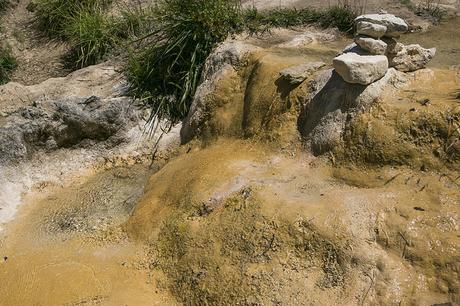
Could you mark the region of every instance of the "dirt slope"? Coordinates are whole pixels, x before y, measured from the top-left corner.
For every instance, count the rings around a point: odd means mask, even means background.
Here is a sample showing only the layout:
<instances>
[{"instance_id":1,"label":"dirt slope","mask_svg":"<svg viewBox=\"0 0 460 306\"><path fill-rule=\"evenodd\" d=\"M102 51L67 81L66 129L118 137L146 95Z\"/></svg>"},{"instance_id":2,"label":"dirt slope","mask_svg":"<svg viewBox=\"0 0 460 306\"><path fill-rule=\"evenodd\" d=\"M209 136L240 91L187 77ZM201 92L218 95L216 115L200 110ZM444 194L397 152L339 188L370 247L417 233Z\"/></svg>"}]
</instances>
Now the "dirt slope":
<instances>
[{"instance_id":1,"label":"dirt slope","mask_svg":"<svg viewBox=\"0 0 460 306\"><path fill-rule=\"evenodd\" d=\"M65 76L69 71L65 70L62 61L62 57L67 50L66 46L63 42L55 40L50 40L41 33L33 22L35 16L27 9L27 5L31 2L28 0L20 0L11 7L3 17L2 27L3 27L2 37L12 48L13 53L18 61L18 69L12 74L11 80L27 85L36 84L51 78Z\"/></svg>"}]
</instances>

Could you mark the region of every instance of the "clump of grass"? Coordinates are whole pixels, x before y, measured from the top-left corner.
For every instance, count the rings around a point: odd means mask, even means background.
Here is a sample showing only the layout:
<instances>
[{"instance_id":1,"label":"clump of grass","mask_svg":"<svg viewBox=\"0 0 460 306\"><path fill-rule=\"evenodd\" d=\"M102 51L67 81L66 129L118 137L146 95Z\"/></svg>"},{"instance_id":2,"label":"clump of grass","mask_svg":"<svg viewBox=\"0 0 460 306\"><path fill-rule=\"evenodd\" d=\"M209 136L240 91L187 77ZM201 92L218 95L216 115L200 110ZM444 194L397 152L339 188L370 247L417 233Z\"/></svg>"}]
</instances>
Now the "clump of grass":
<instances>
[{"instance_id":1,"label":"clump of grass","mask_svg":"<svg viewBox=\"0 0 460 306\"><path fill-rule=\"evenodd\" d=\"M9 46L0 46L0 84L4 84L8 82L10 79L11 72L17 67L17 62L13 55Z\"/></svg>"},{"instance_id":2,"label":"clump of grass","mask_svg":"<svg viewBox=\"0 0 460 306\"><path fill-rule=\"evenodd\" d=\"M145 8L135 7L121 10L119 18L114 19L113 26L115 35L121 39L129 39L138 38L143 36L147 34L154 26L155 21L153 17L154 13L154 8L152 7Z\"/></svg>"},{"instance_id":3,"label":"clump of grass","mask_svg":"<svg viewBox=\"0 0 460 306\"><path fill-rule=\"evenodd\" d=\"M8 7L10 5L10 1L8 0L0 0L0 13L5 11Z\"/></svg>"},{"instance_id":4,"label":"clump of grass","mask_svg":"<svg viewBox=\"0 0 460 306\"><path fill-rule=\"evenodd\" d=\"M216 44L222 41L230 34L239 31L242 26L240 7L236 1L228 0L161 0L155 10L156 29L148 35L149 44L144 51L132 58L128 71L128 76L132 86L132 92L137 97L148 100L152 108L152 118L167 119L173 122L178 122L187 114L202 72L204 62Z\"/></svg>"},{"instance_id":5,"label":"clump of grass","mask_svg":"<svg viewBox=\"0 0 460 306\"><path fill-rule=\"evenodd\" d=\"M81 11L97 11L102 6L109 4L111 0L35 0L33 3L33 8L39 27L46 33L52 37L58 37L65 38L66 28L70 22L79 15Z\"/></svg>"},{"instance_id":6,"label":"clump of grass","mask_svg":"<svg viewBox=\"0 0 460 306\"><path fill-rule=\"evenodd\" d=\"M446 11L439 5L439 1L431 0L425 0L417 5L415 9L415 13L420 16L431 19L434 23L439 23L445 17L446 13Z\"/></svg>"},{"instance_id":7,"label":"clump of grass","mask_svg":"<svg viewBox=\"0 0 460 306\"><path fill-rule=\"evenodd\" d=\"M352 33L354 25L354 20L358 15L356 11L349 6L333 6L328 9L322 12L319 22L322 27L327 28L337 28L341 31L347 33Z\"/></svg>"},{"instance_id":8,"label":"clump of grass","mask_svg":"<svg viewBox=\"0 0 460 306\"><path fill-rule=\"evenodd\" d=\"M115 17L109 16L105 13L105 9L111 2L111 0L36 0L31 8L35 13L39 27L47 34L51 37L59 38L69 43L70 47L66 59L67 64L72 68L81 68L98 63L113 49L122 41L131 37L147 24L147 15L144 11L130 10L122 11L121 16Z\"/></svg>"},{"instance_id":9,"label":"clump of grass","mask_svg":"<svg viewBox=\"0 0 460 306\"><path fill-rule=\"evenodd\" d=\"M255 8L251 8L245 12L244 17L245 25L249 30L251 32L257 32L266 28L277 27L290 27L319 22L321 15L319 11L307 8L303 9L291 9L287 8L264 11L260 11Z\"/></svg>"},{"instance_id":10,"label":"clump of grass","mask_svg":"<svg viewBox=\"0 0 460 306\"><path fill-rule=\"evenodd\" d=\"M94 64L100 61L104 56L116 43L116 38L113 34L113 29L111 20L105 16L102 10L97 8L80 10L76 15L69 19L69 23L63 30L64 35L70 43L71 47L68 57L69 62L79 68Z\"/></svg>"},{"instance_id":11,"label":"clump of grass","mask_svg":"<svg viewBox=\"0 0 460 306\"><path fill-rule=\"evenodd\" d=\"M325 10L319 10L308 8L300 9L290 8L286 8L264 11L258 11L257 9L253 8L245 12L244 16L245 26L251 32L257 32L264 29L274 27L293 27L316 23L320 24L323 28L335 27L344 32L352 32L354 20L358 14L349 6L345 5L339 5L337 6L333 6Z\"/></svg>"}]
</instances>

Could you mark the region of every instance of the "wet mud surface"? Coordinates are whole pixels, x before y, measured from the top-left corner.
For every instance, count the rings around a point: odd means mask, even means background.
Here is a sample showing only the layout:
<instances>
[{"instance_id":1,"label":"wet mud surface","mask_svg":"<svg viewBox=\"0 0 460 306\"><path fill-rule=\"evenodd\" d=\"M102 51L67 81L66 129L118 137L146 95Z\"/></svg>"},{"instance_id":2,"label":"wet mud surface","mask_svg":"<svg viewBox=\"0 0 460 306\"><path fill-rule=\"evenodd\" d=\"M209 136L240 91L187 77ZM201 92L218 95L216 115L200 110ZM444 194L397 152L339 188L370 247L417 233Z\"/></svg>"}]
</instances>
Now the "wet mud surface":
<instances>
[{"instance_id":1,"label":"wet mud surface","mask_svg":"<svg viewBox=\"0 0 460 306\"><path fill-rule=\"evenodd\" d=\"M135 165L127 167L120 167L76 178L63 186L43 186L41 191L31 193L25 199L20 213L4 232L0 244L0 283L0 305L170 305L175 303L166 293L160 293L146 263L144 248L130 241L121 226L129 217L136 203L142 194L144 186L151 172L147 165Z\"/></svg>"}]
</instances>

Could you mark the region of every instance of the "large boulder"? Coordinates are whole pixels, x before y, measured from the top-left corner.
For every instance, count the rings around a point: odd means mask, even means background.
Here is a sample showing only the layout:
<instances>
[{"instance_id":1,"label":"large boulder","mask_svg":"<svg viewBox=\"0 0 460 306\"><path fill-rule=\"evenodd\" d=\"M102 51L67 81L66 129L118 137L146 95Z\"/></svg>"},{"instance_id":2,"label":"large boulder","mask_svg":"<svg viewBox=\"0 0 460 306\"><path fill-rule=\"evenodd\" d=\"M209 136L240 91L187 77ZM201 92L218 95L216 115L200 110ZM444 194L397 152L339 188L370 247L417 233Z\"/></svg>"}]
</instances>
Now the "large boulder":
<instances>
[{"instance_id":1,"label":"large boulder","mask_svg":"<svg viewBox=\"0 0 460 306\"><path fill-rule=\"evenodd\" d=\"M356 44L360 46L363 49L369 52L370 54L375 55L383 55L386 53L387 49L387 45L384 41L361 35L358 35L355 39Z\"/></svg>"},{"instance_id":2,"label":"large boulder","mask_svg":"<svg viewBox=\"0 0 460 306\"><path fill-rule=\"evenodd\" d=\"M400 71L405 72L410 72L425 68L429 61L435 56L436 52L436 48L426 49L417 44L402 46L398 47L399 52L397 52L394 54L389 54L390 62L390 66Z\"/></svg>"},{"instance_id":3,"label":"large boulder","mask_svg":"<svg viewBox=\"0 0 460 306\"><path fill-rule=\"evenodd\" d=\"M343 134L346 124L354 115L368 110L379 98L385 90L392 90L407 81L404 73L399 72L392 68L390 68L384 77L368 86L346 83L334 70L327 70L317 76L311 83L313 93L307 97L298 121L298 125L301 135L310 141L311 147L315 154L322 154L333 149L341 143Z\"/></svg>"},{"instance_id":4,"label":"large boulder","mask_svg":"<svg viewBox=\"0 0 460 306\"><path fill-rule=\"evenodd\" d=\"M361 22L368 22L374 24L382 25L387 27L386 31L385 36L390 37L398 37L402 34L408 31L408 26L406 22L402 19L391 14L385 14L368 14L359 16L354 20L357 24Z\"/></svg>"},{"instance_id":5,"label":"large boulder","mask_svg":"<svg viewBox=\"0 0 460 306\"><path fill-rule=\"evenodd\" d=\"M386 73L389 66L387 57L382 55L363 56L355 53L345 53L333 59L333 66L336 72L348 83L355 84L368 85L382 78Z\"/></svg>"},{"instance_id":6,"label":"large boulder","mask_svg":"<svg viewBox=\"0 0 460 306\"><path fill-rule=\"evenodd\" d=\"M106 148L116 149L131 142L140 144L139 139L134 139L134 135L145 123L144 118L148 117L148 112L139 107L127 94L128 85L116 68L104 63L73 72L66 77L49 79L41 83L28 86L13 82L0 86L0 167L20 163L56 153L60 151L87 149L93 151L96 156Z\"/></svg>"},{"instance_id":7,"label":"large boulder","mask_svg":"<svg viewBox=\"0 0 460 306\"><path fill-rule=\"evenodd\" d=\"M356 25L357 29L357 34L362 35L364 35L379 39L385 35L387 31L387 27L385 25L377 24L370 22L364 21L360 21L359 23L358 21Z\"/></svg>"},{"instance_id":8,"label":"large boulder","mask_svg":"<svg viewBox=\"0 0 460 306\"><path fill-rule=\"evenodd\" d=\"M91 145L97 142L104 142L108 146L114 146L124 141L127 136L123 133L141 121L141 113L137 108L132 106L132 99L124 97L104 99L94 96L88 97L69 97L61 100L41 101L21 108L16 112L3 118L0 128L0 164L5 164L22 160L30 157L39 150L52 151L61 148L68 148L80 145Z\"/></svg>"},{"instance_id":9,"label":"large boulder","mask_svg":"<svg viewBox=\"0 0 460 306\"><path fill-rule=\"evenodd\" d=\"M207 58L203 72L202 80L196 91L190 110L183 124L181 131L181 139L183 143L187 143L200 133L201 130L214 106L212 101L216 100L215 95L225 80L231 83L231 85L227 85L228 89L234 94L242 90L236 87L242 86L239 73L247 68L255 55L263 49L253 45L236 40L227 40L217 47L211 55ZM228 98L232 94L224 94Z\"/></svg>"}]
</instances>

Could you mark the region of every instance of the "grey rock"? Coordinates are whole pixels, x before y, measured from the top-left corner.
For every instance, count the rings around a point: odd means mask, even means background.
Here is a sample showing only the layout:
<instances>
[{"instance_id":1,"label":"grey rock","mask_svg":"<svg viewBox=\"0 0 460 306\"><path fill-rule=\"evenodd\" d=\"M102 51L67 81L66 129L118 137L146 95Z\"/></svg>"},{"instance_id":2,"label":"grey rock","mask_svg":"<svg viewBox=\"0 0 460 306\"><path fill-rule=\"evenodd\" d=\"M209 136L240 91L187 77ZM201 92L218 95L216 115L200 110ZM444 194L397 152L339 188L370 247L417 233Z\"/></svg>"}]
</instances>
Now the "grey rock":
<instances>
[{"instance_id":1,"label":"grey rock","mask_svg":"<svg viewBox=\"0 0 460 306\"><path fill-rule=\"evenodd\" d=\"M388 60L386 56L380 55L364 56L353 53L346 53L333 59L333 66L336 72L347 82L353 84L368 85L381 78L385 75L388 69Z\"/></svg>"},{"instance_id":2,"label":"grey rock","mask_svg":"<svg viewBox=\"0 0 460 306\"><path fill-rule=\"evenodd\" d=\"M357 29L357 34L364 35L379 39L385 35L387 31L387 26L366 21L360 21L359 23L358 21L356 25Z\"/></svg>"},{"instance_id":3,"label":"grey rock","mask_svg":"<svg viewBox=\"0 0 460 306\"><path fill-rule=\"evenodd\" d=\"M363 49L369 52L370 54L375 55L382 55L386 54L387 50L387 45L384 41L361 35L360 35L356 37L355 36L355 41L357 45L358 45Z\"/></svg>"},{"instance_id":4,"label":"grey rock","mask_svg":"<svg viewBox=\"0 0 460 306\"><path fill-rule=\"evenodd\" d=\"M292 85L297 85L301 83L307 79L311 74L327 65L322 62L311 62L307 63L290 67L285 69L280 72L281 77L287 81Z\"/></svg>"},{"instance_id":5,"label":"grey rock","mask_svg":"<svg viewBox=\"0 0 460 306\"><path fill-rule=\"evenodd\" d=\"M101 99L94 96L85 98L73 97L61 100L44 102L37 106L28 106L17 112L9 115L0 125L0 164L15 162L31 157L34 153L40 150L50 151L62 148L68 148L79 145L87 140L107 141L107 145L115 145L122 141L119 136L124 131L141 121L140 110L132 106L132 100L126 97L118 98Z\"/></svg>"},{"instance_id":6,"label":"grey rock","mask_svg":"<svg viewBox=\"0 0 460 306\"><path fill-rule=\"evenodd\" d=\"M333 149L341 143L343 132L346 122L352 119L354 115L368 110L378 99L385 90L398 87L401 84L407 81L405 75L392 68L390 68L384 77L370 85L352 84L346 82L333 70L327 70L316 77L312 84L314 90L311 96L307 97L298 121L299 131L301 135L310 141L313 152L317 155L322 154Z\"/></svg>"},{"instance_id":7,"label":"grey rock","mask_svg":"<svg viewBox=\"0 0 460 306\"><path fill-rule=\"evenodd\" d=\"M375 24L382 25L387 27L387 32L386 30L385 36L390 37L398 37L402 34L408 31L408 26L406 22L402 19L391 14L383 13L385 14L369 14L358 16L355 20L356 23L363 22L367 22Z\"/></svg>"}]
</instances>

